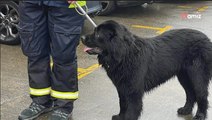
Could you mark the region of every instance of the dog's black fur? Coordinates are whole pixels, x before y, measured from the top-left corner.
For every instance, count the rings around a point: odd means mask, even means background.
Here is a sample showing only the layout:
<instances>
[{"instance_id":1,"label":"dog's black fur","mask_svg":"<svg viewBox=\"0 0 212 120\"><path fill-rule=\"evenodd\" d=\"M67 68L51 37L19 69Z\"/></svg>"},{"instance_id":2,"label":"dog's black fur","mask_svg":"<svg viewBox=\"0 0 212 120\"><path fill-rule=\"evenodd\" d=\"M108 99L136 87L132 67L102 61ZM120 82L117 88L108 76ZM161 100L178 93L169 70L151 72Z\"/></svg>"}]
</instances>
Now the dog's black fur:
<instances>
[{"instance_id":1,"label":"dog's black fur","mask_svg":"<svg viewBox=\"0 0 212 120\"><path fill-rule=\"evenodd\" d=\"M197 103L198 107L197 113L194 117L194 120L205 120L207 115L208 103L208 89L209 81L212 76L212 44L206 35L196 30L188 29L183 29L171 30L153 38L142 38L135 35L130 32L123 26L114 21L106 21L98 26L95 30L93 34L84 36L82 43L91 48L93 48L86 51L91 54L98 54L98 58L99 62L103 67L117 89L120 100L120 113L112 117L112 120L137 120L142 110L142 99L144 92L149 91L170 79L171 77L176 76L178 77L180 83L185 90L186 96L186 102L184 106L178 109L178 114L184 115L191 114L194 104Z\"/></svg>"}]
</instances>

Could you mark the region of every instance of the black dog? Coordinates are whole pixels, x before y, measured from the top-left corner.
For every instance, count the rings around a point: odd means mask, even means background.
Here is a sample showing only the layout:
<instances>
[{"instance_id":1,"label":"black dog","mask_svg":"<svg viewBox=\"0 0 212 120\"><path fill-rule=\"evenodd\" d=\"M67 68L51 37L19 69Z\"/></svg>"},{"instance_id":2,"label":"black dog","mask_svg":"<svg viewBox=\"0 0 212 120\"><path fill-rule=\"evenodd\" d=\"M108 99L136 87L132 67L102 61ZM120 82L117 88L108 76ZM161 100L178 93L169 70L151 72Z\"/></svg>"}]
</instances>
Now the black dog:
<instances>
[{"instance_id":1,"label":"black dog","mask_svg":"<svg viewBox=\"0 0 212 120\"><path fill-rule=\"evenodd\" d=\"M100 65L101 63L117 89L120 100L120 114L112 117L112 120L137 120L142 110L142 98L144 93L149 91L170 79L172 76L177 76L186 93L186 102L184 106L178 109L178 114L186 115L191 113L195 102L197 103L198 109L196 114L193 119L196 120L205 120L207 115L208 103L208 89L209 81L212 76L212 44L207 36L199 31L188 29L171 30L159 36L151 38L141 38L131 33L123 26L113 21L106 21L98 26L95 30L93 34L82 37L82 43L89 47L84 50L90 54L98 54L98 60Z\"/></svg>"}]
</instances>

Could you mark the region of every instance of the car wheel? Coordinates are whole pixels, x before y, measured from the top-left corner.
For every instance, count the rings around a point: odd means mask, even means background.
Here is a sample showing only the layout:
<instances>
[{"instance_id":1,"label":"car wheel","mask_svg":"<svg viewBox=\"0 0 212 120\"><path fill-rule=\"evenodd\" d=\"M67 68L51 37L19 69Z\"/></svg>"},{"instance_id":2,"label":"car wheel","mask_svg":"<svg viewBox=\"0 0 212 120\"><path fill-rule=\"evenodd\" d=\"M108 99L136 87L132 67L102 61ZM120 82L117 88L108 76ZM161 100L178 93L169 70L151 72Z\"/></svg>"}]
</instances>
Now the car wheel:
<instances>
[{"instance_id":1,"label":"car wheel","mask_svg":"<svg viewBox=\"0 0 212 120\"><path fill-rule=\"evenodd\" d=\"M18 10L18 6L15 2L11 1L1 1L0 4L0 35L0 43L3 44L12 45L19 44L20 42L18 31L19 15Z\"/></svg>"},{"instance_id":2,"label":"car wheel","mask_svg":"<svg viewBox=\"0 0 212 120\"><path fill-rule=\"evenodd\" d=\"M107 15L111 13L116 7L115 2L113 1L101 1L102 9L100 13L98 14L101 15Z\"/></svg>"}]
</instances>

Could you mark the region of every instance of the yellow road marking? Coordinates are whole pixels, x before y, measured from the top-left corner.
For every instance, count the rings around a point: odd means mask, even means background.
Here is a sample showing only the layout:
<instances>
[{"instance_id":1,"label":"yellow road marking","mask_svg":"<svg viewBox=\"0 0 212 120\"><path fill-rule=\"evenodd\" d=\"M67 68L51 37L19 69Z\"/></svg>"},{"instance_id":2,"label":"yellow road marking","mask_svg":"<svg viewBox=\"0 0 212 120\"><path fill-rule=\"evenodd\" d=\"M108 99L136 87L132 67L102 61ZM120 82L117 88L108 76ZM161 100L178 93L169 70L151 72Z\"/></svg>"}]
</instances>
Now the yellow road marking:
<instances>
[{"instance_id":1,"label":"yellow road marking","mask_svg":"<svg viewBox=\"0 0 212 120\"><path fill-rule=\"evenodd\" d=\"M165 26L164 28L154 27L149 26L137 25L132 25L132 27L137 28L147 29L156 30L157 32L155 33L160 34L161 34L168 30L172 28L172 26Z\"/></svg>"},{"instance_id":2,"label":"yellow road marking","mask_svg":"<svg viewBox=\"0 0 212 120\"><path fill-rule=\"evenodd\" d=\"M160 30L155 33L160 34L161 34L165 32L166 31L170 30L172 27L173 26L165 26L165 27L160 29Z\"/></svg>"},{"instance_id":3,"label":"yellow road marking","mask_svg":"<svg viewBox=\"0 0 212 120\"><path fill-rule=\"evenodd\" d=\"M207 8L208 10L208 6L204 6L202 7L196 8L196 11L199 12L204 12ZM194 8L195 7L189 6L178 6L179 8L188 9Z\"/></svg>"},{"instance_id":4,"label":"yellow road marking","mask_svg":"<svg viewBox=\"0 0 212 120\"><path fill-rule=\"evenodd\" d=\"M91 73L95 70L99 68L101 66L99 64L95 64L89 67L84 69L85 68L78 68L78 79L80 79L86 76Z\"/></svg>"},{"instance_id":5,"label":"yellow road marking","mask_svg":"<svg viewBox=\"0 0 212 120\"><path fill-rule=\"evenodd\" d=\"M207 8L208 10L208 6L202 6L204 7L197 8L197 9L198 12L202 12L206 10Z\"/></svg>"},{"instance_id":6,"label":"yellow road marking","mask_svg":"<svg viewBox=\"0 0 212 120\"><path fill-rule=\"evenodd\" d=\"M180 8L189 9L193 7L190 6L177 6Z\"/></svg>"},{"instance_id":7,"label":"yellow road marking","mask_svg":"<svg viewBox=\"0 0 212 120\"><path fill-rule=\"evenodd\" d=\"M77 69L78 73L78 79L80 79L86 76L91 73L95 70L99 68L101 66L99 64L95 64L87 68L79 68ZM50 65L52 68L53 64L52 61Z\"/></svg>"}]
</instances>

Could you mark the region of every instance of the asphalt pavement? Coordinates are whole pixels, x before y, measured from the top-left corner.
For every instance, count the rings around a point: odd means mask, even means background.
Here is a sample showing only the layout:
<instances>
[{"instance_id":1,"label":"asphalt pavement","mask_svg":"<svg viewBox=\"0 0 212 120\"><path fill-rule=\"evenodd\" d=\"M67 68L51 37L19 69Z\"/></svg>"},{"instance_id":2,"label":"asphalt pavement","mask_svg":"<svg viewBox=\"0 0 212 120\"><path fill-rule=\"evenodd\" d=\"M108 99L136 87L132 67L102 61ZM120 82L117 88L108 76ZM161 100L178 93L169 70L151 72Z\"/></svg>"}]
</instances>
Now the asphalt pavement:
<instances>
[{"instance_id":1,"label":"asphalt pavement","mask_svg":"<svg viewBox=\"0 0 212 120\"><path fill-rule=\"evenodd\" d=\"M122 8L118 9L110 15L106 16L98 16L94 18L95 22L99 24L106 20L114 20L124 25L133 33L142 37L150 37L158 35L170 29L187 28L197 29L205 33L212 40L212 2L201 1L203 2L177 3L155 3L145 6ZM111 120L111 116L119 112L118 96L115 88L103 69L96 64L98 64L96 56L90 56L82 51L84 46L81 43L78 48L79 82L80 97L75 103L75 107L73 113L73 120ZM13 46L1 45L1 112L1 120L16 120L20 112L29 105L31 101L28 92L27 66L27 59L22 53L20 46ZM196 109L196 104L192 115L184 116L177 116L177 109L185 104L185 94L183 89L178 82L176 76L168 82L158 88L147 94L145 94L144 101L144 109L139 120L191 120L192 116L195 115ZM210 88L209 102L210 106L208 112L208 120L212 120L212 84L210 84ZM90 33L93 29L92 25L87 20L82 34ZM45 120L48 118L48 114L44 114L36 120Z\"/></svg>"}]
</instances>

